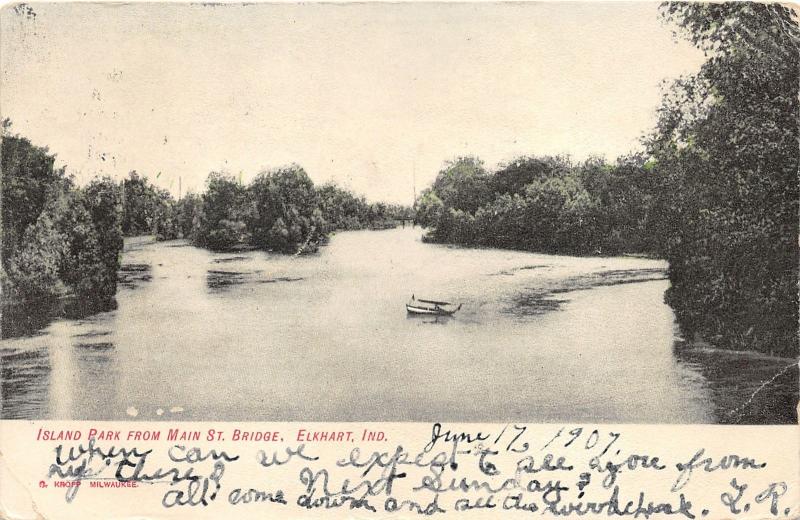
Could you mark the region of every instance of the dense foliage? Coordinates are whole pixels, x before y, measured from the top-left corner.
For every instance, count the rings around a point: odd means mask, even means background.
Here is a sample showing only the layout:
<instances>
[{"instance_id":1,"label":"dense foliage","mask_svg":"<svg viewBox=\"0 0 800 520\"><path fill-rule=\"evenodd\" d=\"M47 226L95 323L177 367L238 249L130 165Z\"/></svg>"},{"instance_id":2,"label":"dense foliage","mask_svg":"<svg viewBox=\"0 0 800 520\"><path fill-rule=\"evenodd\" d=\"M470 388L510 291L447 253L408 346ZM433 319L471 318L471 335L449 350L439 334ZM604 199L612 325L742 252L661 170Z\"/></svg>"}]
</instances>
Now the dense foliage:
<instances>
[{"instance_id":1,"label":"dense foliage","mask_svg":"<svg viewBox=\"0 0 800 520\"><path fill-rule=\"evenodd\" d=\"M324 232L324 223L321 212L318 208L317 194L312 181L301 167L294 165L258 174L248 188L249 197L252 202L248 225L252 244L260 248L292 253L311 244L318 243Z\"/></svg>"},{"instance_id":2,"label":"dense foliage","mask_svg":"<svg viewBox=\"0 0 800 520\"><path fill-rule=\"evenodd\" d=\"M1 280L5 302L49 299L72 293L89 302L107 301L116 293L116 276L122 244L120 196L118 187L109 179L96 179L84 188L77 188L63 170L54 168L54 156L45 148L34 146L26 138L5 133L2 138L2 215L3 219Z\"/></svg>"},{"instance_id":3,"label":"dense foliage","mask_svg":"<svg viewBox=\"0 0 800 520\"><path fill-rule=\"evenodd\" d=\"M156 226L165 218L164 212L168 211L172 198L168 191L157 187L148 181L147 176L141 176L135 171L131 171L128 177L122 181L122 194L124 198L122 229L125 236L131 236L151 234L157 232Z\"/></svg>"},{"instance_id":4,"label":"dense foliage","mask_svg":"<svg viewBox=\"0 0 800 520\"><path fill-rule=\"evenodd\" d=\"M413 218L413 211L411 207L401 205L381 203L370 203L362 196L357 196L350 191L342 188L333 183L327 183L317 188L317 192L319 208L325 221L326 231L367 229L382 229L396 226L396 221L402 219L409 220Z\"/></svg>"},{"instance_id":5,"label":"dense foliage","mask_svg":"<svg viewBox=\"0 0 800 520\"><path fill-rule=\"evenodd\" d=\"M592 159L576 165L564 157L520 157L490 174L478 158L464 157L448 163L439 173L431 188L423 192L418 202L417 221L431 229L426 239L435 241L536 251L578 254L617 254L623 252L652 252L657 248L652 238L651 192L653 179L648 166L640 155L620 158L616 164L608 164L600 159Z\"/></svg>"},{"instance_id":6,"label":"dense foliage","mask_svg":"<svg viewBox=\"0 0 800 520\"><path fill-rule=\"evenodd\" d=\"M303 168L296 164L259 173L247 187L232 177L221 173L209 174L205 192L200 196L189 195L180 201L169 204L163 214L165 219L156 222L156 228L171 231L158 234L161 239L181 236L191 239L195 244L214 250L226 250L238 247L249 247L285 253L313 252L329 233L337 230L394 227L394 219L411 218L411 208L377 203L373 204L331 183L316 188Z\"/></svg>"},{"instance_id":7,"label":"dense foliage","mask_svg":"<svg viewBox=\"0 0 800 520\"><path fill-rule=\"evenodd\" d=\"M215 250L223 250L228 249L245 241L246 237L246 224L250 210L248 203L246 189L231 177L216 172L209 175L206 190L201 197L201 201L193 229L192 238L197 245Z\"/></svg>"},{"instance_id":8,"label":"dense foliage","mask_svg":"<svg viewBox=\"0 0 800 520\"><path fill-rule=\"evenodd\" d=\"M800 38L796 17L788 8L776 4L740 3L703 4L669 3L662 5L663 15L709 57L697 75L677 80L666 93L660 110L659 127L648 144L659 182L660 242L670 265L671 288L666 295L687 334L698 335L724 347L797 356L798 290L798 150Z\"/></svg>"},{"instance_id":9,"label":"dense foliage","mask_svg":"<svg viewBox=\"0 0 800 520\"><path fill-rule=\"evenodd\" d=\"M687 337L707 340L718 346L792 356L798 355L798 154L800 34L795 14L784 6L753 3L664 3L662 15L708 57L698 74L676 80L665 93L656 130L646 141L646 154L621 158L611 165L596 159L575 165L560 157L522 157L489 173L477 158L466 157L444 165L432 186L418 199L418 221L429 228L428 239L441 242L576 254L655 253L668 259L671 285L666 297Z\"/></svg>"}]
</instances>

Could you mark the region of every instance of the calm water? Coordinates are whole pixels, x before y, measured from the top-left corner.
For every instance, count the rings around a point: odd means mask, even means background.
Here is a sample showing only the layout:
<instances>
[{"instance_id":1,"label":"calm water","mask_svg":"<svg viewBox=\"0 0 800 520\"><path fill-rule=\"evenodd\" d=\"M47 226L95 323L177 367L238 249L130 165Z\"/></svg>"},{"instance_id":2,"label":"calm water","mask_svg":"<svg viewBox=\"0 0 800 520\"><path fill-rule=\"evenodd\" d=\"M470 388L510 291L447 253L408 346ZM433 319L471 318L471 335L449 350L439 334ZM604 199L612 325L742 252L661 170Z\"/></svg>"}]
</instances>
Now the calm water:
<instances>
[{"instance_id":1,"label":"calm water","mask_svg":"<svg viewBox=\"0 0 800 520\"><path fill-rule=\"evenodd\" d=\"M260 252L214 254L181 242L127 244L115 309L82 319L57 319L35 333L2 341L2 418L192 420L434 421L637 422L793 422L797 397L797 367L790 360L688 347L679 338L672 311L663 303L665 262L638 258L578 258L496 250L465 249L421 243L419 229L338 233L317 255L293 258ZM454 319L408 317L403 305L412 295L464 303Z\"/></svg>"}]
</instances>

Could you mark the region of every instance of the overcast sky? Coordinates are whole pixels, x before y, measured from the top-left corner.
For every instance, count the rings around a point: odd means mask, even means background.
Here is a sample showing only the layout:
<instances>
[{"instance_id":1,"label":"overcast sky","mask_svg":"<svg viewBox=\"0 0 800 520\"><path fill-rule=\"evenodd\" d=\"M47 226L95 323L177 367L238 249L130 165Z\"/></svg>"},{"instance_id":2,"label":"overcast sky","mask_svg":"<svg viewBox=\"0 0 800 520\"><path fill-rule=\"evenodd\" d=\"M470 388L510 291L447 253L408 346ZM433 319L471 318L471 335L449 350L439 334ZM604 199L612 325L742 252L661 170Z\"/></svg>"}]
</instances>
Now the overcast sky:
<instances>
[{"instance_id":1,"label":"overcast sky","mask_svg":"<svg viewBox=\"0 0 800 520\"><path fill-rule=\"evenodd\" d=\"M177 195L180 175L184 192L201 192L208 172L220 169L249 180L260 170L295 162L303 166L315 182L334 180L374 200L411 203L415 168L418 192L430 183L445 160L464 154L479 155L490 167L521 154L569 154L578 159L597 153L611 159L638 147L638 138L654 124L661 80L696 71L703 56L683 41L674 40L671 28L660 20L656 3L384 4L229 5L147 4L109 5L77 4L33 4L33 13L6 8L2 13L0 111L13 122L12 130L48 147L82 183L96 174L121 177L134 168Z\"/></svg>"}]
</instances>

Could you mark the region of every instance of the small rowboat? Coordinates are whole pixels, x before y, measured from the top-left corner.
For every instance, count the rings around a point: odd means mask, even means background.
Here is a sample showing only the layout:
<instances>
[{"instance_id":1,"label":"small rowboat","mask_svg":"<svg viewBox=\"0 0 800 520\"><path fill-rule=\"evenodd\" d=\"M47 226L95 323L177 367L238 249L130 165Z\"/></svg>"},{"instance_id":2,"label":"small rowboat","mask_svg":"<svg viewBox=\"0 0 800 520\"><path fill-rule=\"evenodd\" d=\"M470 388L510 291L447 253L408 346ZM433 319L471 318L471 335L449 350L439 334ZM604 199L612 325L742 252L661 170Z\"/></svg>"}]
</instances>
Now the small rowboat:
<instances>
[{"instance_id":1,"label":"small rowboat","mask_svg":"<svg viewBox=\"0 0 800 520\"><path fill-rule=\"evenodd\" d=\"M412 294L411 303L406 304L406 309L409 314L424 315L447 316L451 316L461 308L463 304L459 304L457 308L453 309L445 308L448 306L455 305L449 302L421 299L416 299Z\"/></svg>"}]
</instances>

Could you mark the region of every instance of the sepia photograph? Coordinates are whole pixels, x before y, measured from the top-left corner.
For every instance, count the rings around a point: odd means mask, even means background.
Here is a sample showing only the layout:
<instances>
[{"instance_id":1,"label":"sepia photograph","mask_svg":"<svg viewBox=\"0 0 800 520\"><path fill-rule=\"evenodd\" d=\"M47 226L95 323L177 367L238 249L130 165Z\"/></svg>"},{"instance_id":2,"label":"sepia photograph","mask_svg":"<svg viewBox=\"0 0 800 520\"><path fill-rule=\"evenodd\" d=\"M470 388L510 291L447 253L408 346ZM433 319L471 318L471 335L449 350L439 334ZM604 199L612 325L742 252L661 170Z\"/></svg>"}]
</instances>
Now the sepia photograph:
<instances>
[{"instance_id":1,"label":"sepia photograph","mask_svg":"<svg viewBox=\"0 0 800 520\"><path fill-rule=\"evenodd\" d=\"M800 35L796 5L749 2L640 2L317 3L15 3L0 12L0 117L2 121L2 338L0 342L0 420L400 422L690 424L796 424L798 420L798 215Z\"/></svg>"}]
</instances>

